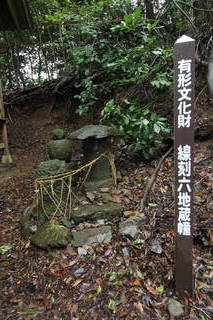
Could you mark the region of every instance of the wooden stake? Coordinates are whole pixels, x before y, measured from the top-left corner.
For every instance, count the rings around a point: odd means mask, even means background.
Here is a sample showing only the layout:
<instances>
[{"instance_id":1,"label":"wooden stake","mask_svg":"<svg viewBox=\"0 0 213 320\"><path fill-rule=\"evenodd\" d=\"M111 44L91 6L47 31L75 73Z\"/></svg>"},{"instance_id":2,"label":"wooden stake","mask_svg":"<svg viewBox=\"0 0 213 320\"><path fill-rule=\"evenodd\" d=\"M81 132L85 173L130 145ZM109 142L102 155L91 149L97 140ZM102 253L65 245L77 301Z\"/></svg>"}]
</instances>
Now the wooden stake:
<instances>
[{"instance_id":1,"label":"wooden stake","mask_svg":"<svg viewBox=\"0 0 213 320\"><path fill-rule=\"evenodd\" d=\"M193 217L192 213L193 193L193 164L194 134L194 86L195 79L194 70L195 46L195 41L187 36L184 35L176 41L174 48L174 67L175 71L174 86L174 120L175 142L174 148L175 164L175 201L176 223L175 256L175 277L176 291L180 292L187 291L193 295L194 285L193 274L192 251L193 240L192 233L193 229L192 227Z\"/></svg>"},{"instance_id":2,"label":"wooden stake","mask_svg":"<svg viewBox=\"0 0 213 320\"><path fill-rule=\"evenodd\" d=\"M13 161L12 160L9 150L8 138L7 129L6 123L4 106L3 101L2 84L0 79L0 118L1 118L3 122L2 127L2 140L4 147L4 153L1 160L1 163L5 165L11 165Z\"/></svg>"}]
</instances>

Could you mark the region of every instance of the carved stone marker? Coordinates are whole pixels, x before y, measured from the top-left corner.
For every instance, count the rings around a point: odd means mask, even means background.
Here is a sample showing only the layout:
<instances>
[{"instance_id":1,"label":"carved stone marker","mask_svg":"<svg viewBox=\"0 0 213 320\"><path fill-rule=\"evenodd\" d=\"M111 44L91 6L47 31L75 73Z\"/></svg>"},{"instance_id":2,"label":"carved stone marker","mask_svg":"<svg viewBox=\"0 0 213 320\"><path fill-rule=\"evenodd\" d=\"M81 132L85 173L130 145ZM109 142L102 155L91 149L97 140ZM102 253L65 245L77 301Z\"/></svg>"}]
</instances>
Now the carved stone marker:
<instances>
[{"instance_id":1,"label":"carved stone marker","mask_svg":"<svg viewBox=\"0 0 213 320\"><path fill-rule=\"evenodd\" d=\"M192 224L193 220L192 211L193 183L193 162L194 128L193 122L194 114L193 106L194 98L194 84L195 80L194 69L195 45L195 41L187 36L184 35L176 41L174 48L174 67L175 71L174 86L174 118L175 140L174 152L175 158L175 201L176 223L175 256L175 277L176 291L181 292L186 290L191 294L193 293L194 283L193 276L192 253L193 238L192 237Z\"/></svg>"},{"instance_id":2,"label":"carved stone marker","mask_svg":"<svg viewBox=\"0 0 213 320\"><path fill-rule=\"evenodd\" d=\"M84 158L85 162L88 163L97 158L101 155L111 150L111 137L116 136L120 134L116 129L102 125L88 125L70 134L69 139L73 140L74 139L81 140L83 144L83 148ZM109 187L113 185L113 180L112 176L111 167L109 161L106 157L102 157L93 165L90 171L85 184L85 189L88 191L93 191L98 190L103 187Z\"/></svg>"},{"instance_id":3,"label":"carved stone marker","mask_svg":"<svg viewBox=\"0 0 213 320\"><path fill-rule=\"evenodd\" d=\"M55 129L53 132L53 136L52 140L49 141L47 145L47 148L50 159L54 159L63 160L67 162L70 162L71 154L71 145L70 140L66 139L64 135L64 131L61 129Z\"/></svg>"}]
</instances>

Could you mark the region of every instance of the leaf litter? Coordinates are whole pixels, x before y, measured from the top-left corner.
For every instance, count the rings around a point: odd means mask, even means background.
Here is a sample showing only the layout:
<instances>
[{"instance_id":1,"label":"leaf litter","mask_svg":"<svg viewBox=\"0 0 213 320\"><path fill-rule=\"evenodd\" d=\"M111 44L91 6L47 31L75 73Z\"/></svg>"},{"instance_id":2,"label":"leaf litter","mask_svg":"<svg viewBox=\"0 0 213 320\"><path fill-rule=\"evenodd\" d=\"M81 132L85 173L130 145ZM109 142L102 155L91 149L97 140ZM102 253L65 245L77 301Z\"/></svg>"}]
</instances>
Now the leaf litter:
<instances>
[{"instance_id":1,"label":"leaf litter","mask_svg":"<svg viewBox=\"0 0 213 320\"><path fill-rule=\"evenodd\" d=\"M0 243L0 320L56 319L63 320L74 319L86 320L96 319L100 320L117 319L170 319L167 307L170 298L177 300L184 306L184 314L181 319L211 319L213 312L213 266L212 262L213 220L209 204L213 202L213 187L212 183L213 167L210 161L206 164L195 167L195 187L196 195L200 197L195 203L194 261L195 279L195 294L193 300L188 296L176 296L174 289L174 215L173 160L171 155L163 165L148 198L148 203L145 209L146 221L140 228L140 232L137 239L132 239L122 236L118 231L118 224L116 220L110 222L113 229L113 238L111 244L92 244L77 248L69 246L63 250L46 252L30 245L28 240L23 239L20 230L19 221L20 217L33 195L34 163L19 175L1 182L0 208L1 212L0 219L1 230ZM119 165L122 178L120 179L117 192L111 194L107 188L101 191L111 201L124 203L124 212L126 217L138 215L140 201L143 196L148 179L151 175L156 164L155 160L145 166L142 162L134 161L124 155ZM200 143L196 145L201 159L202 148L206 149L206 144L212 144L211 140L206 143ZM91 193L86 195L91 202L95 202L95 194ZM86 225L80 224L78 228L83 229Z\"/></svg>"}]
</instances>

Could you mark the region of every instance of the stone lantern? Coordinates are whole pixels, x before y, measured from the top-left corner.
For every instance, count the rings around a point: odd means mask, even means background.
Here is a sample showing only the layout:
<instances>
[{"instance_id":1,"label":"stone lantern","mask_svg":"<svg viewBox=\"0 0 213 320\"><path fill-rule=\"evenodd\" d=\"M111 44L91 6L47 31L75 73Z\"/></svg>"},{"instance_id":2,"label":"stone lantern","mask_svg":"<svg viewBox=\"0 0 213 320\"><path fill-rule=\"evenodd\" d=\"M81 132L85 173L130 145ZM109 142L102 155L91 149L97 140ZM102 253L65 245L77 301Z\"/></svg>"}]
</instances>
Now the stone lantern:
<instances>
[{"instance_id":1,"label":"stone lantern","mask_svg":"<svg viewBox=\"0 0 213 320\"><path fill-rule=\"evenodd\" d=\"M107 126L101 125L87 125L75 131L69 135L69 139L74 140L81 140L83 145L83 149L84 161L88 163L97 158L102 154L106 153L111 151L111 142L113 137L120 135L119 131L113 128ZM111 166L108 157L101 157L96 163L92 165L91 169L89 172L87 179L85 183L85 187L86 191L97 191L101 188L106 187L111 187L114 183Z\"/></svg>"}]
</instances>

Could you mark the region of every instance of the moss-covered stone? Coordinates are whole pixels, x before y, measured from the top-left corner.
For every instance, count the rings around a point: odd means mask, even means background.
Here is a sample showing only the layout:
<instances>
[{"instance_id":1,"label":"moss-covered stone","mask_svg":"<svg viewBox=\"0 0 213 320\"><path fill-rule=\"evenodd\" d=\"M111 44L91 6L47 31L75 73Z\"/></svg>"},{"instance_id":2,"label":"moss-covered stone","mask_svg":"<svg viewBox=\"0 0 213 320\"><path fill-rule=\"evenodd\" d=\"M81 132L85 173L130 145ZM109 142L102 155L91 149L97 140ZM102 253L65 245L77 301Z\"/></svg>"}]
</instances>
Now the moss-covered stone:
<instances>
[{"instance_id":1,"label":"moss-covered stone","mask_svg":"<svg viewBox=\"0 0 213 320\"><path fill-rule=\"evenodd\" d=\"M53 139L55 140L59 140L64 138L65 134L64 135L64 130L60 128L57 128L53 130Z\"/></svg>"},{"instance_id":2,"label":"moss-covered stone","mask_svg":"<svg viewBox=\"0 0 213 320\"><path fill-rule=\"evenodd\" d=\"M54 159L63 160L67 162L69 162L71 157L71 144L69 140L67 139L62 139L60 140L52 140L48 142L47 146L48 154L50 158L50 159Z\"/></svg>"},{"instance_id":3,"label":"moss-covered stone","mask_svg":"<svg viewBox=\"0 0 213 320\"><path fill-rule=\"evenodd\" d=\"M70 166L64 161L56 159L52 160L45 161L40 163L36 171L37 177L47 177L65 173L66 171L67 173L70 169Z\"/></svg>"},{"instance_id":4,"label":"moss-covered stone","mask_svg":"<svg viewBox=\"0 0 213 320\"><path fill-rule=\"evenodd\" d=\"M6 166L11 167L13 164L12 158L10 154L9 153L5 153L5 155L4 153L1 159L1 163Z\"/></svg>"},{"instance_id":5,"label":"moss-covered stone","mask_svg":"<svg viewBox=\"0 0 213 320\"><path fill-rule=\"evenodd\" d=\"M38 228L37 232L32 236L31 241L33 244L39 247L44 249L55 248L62 248L67 246L67 245L71 240L71 234L69 231L69 229L61 225L56 221L49 221Z\"/></svg>"}]
</instances>

